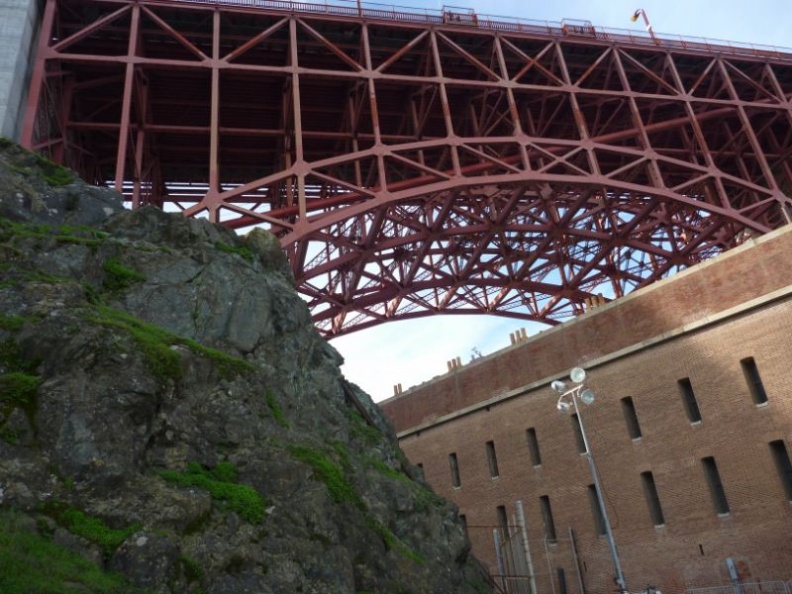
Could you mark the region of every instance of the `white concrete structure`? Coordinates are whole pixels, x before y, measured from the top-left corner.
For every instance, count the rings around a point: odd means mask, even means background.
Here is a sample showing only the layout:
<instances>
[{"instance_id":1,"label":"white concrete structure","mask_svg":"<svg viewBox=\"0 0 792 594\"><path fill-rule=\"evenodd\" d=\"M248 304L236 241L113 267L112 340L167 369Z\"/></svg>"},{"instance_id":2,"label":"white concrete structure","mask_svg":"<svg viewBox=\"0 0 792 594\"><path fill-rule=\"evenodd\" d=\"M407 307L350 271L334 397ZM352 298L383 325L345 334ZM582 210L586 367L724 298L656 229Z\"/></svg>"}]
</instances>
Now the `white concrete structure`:
<instances>
[{"instance_id":1,"label":"white concrete structure","mask_svg":"<svg viewBox=\"0 0 792 594\"><path fill-rule=\"evenodd\" d=\"M28 82L30 74L28 68L35 51L35 42L39 27L38 16L40 7L37 0L0 0L0 136L13 139L18 141L20 137Z\"/></svg>"}]
</instances>

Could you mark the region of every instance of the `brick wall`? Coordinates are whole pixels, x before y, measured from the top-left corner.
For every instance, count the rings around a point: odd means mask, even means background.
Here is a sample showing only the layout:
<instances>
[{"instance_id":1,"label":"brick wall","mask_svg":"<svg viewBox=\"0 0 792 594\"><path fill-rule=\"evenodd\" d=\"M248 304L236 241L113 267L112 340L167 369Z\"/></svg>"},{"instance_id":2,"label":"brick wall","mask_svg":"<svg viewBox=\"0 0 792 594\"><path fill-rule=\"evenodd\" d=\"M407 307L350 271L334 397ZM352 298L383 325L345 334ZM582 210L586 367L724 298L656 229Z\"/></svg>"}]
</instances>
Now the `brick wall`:
<instances>
[{"instance_id":1,"label":"brick wall","mask_svg":"<svg viewBox=\"0 0 792 594\"><path fill-rule=\"evenodd\" d=\"M558 568L564 569L569 592L577 592L578 568L570 552L569 529L574 530L581 576L588 592L612 591L612 572L606 539L596 533L587 490L592 483L586 457L579 453L570 417L556 411L557 394L548 388L549 378L582 363L589 373L587 384L598 396L596 403L580 410L596 460L625 575L631 592L653 582L665 593L729 582L726 559L733 559L746 581L792 579L792 506L776 467L769 443L780 440L792 456L792 390L789 385L792 356L792 232L782 230L522 343L502 350L381 404L400 432L402 449L413 462L423 465L425 476L437 492L457 503L465 517L476 555L496 571L492 531L497 525L496 507L504 506L511 519L518 499L523 502L540 591L550 592L550 574L558 591ZM728 513L716 513L701 459L714 457L729 507ZM640 473L652 472L664 518L663 526L653 525ZM752 396L740 361L752 357L767 392L767 403L757 404ZM697 423L689 419L678 382L686 377L690 381L702 417ZM541 496L549 497L558 543L546 543L540 503ZM621 400L631 396L642 437L630 438ZM534 427L541 452L541 465L532 465L525 431ZM485 443L494 442L500 476L491 478ZM461 487L453 488L448 457L453 451L458 457Z\"/></svg>"}]
</instances>

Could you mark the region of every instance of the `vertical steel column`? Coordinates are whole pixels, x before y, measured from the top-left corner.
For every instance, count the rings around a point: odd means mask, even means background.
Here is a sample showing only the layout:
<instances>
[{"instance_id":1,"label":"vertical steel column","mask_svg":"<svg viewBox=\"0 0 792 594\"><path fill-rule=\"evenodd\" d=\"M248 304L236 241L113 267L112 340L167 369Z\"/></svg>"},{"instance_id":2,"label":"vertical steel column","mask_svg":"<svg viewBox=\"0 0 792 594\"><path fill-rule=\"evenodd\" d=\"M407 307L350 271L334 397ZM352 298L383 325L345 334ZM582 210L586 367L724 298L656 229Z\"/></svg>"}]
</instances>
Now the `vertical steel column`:
<instances>
[{"instance_id":1,"label":"vertical steel column","mask_svg":"<svg viewBox=\"0 0 792 594\"><path fill-rule=\"evenodd\" d=\"M139 36L140 5L136 4L132 7L132 12L128 50L126 58L126 68L119 135L119 142L116 161L115 174L115 188L117 192L122 192L125 173L125 166L130 122L131 100L136 64L137 51Z\"/></svg>"},{"instance_id":2,"label":"vertical steel column","mask_svg":"<svg viewBox=\"0 0 792 594\"><path fill-rule=\"evenodd\" d=\"M290 54L292 82L293 115L294 121L295 151L295 161L298 190L298 206L300 223L305 221L307 212L305 189L305 167L301 117L301 101L298 66L298 56L297 23L296 17L292 17L289 22L290 32Z\"/></svg>"},{"instance_id":3,"label":"vertical steel column","mask_svg":"<svg viewBox=\"0 0 792 594\"><path fill-rule=\"evenodd\" d=\"M737 110L742 126L752 148L766 181L766 185L779 194L781 193L771 169L766 159L763 148L757 138L743 105L738 103ZM722 59L718 59L718 66L724 79L730 94L735 102L739 102L740 98L735 88L730 75L724 64ZM789 222L789 215L786 211L786 209L782 209L786 217L786 222Z\"/></svg>"},{"instance_id":4,"label":"vertical steel column","mask_svg":"<svg viewBox=\"0 0 792 594\"><path fill-rule=\"evenodd\" d=\"M68 141L67 126L70 115L69 113L74 92L74 81L71 77L62 81L60 101L60 109L58 113L61 138L52 150L52 157L55 162L63 164L74 169L77 169L72 162L66 162L69 156L67 143Z\"/></svg>"},{"instance_id":5,"label":"vertical steel column","mask_svg":"<svg viewBox=\"0 0 792 594\"><path fill-rule=\"evenodd\" d=\"M450 107L444 79L444 72L440 55L436 32L432 31L430 36L432 52L435 65L435 69L440 81L439 85L441 101L447 136L450 138L456 138L456 136L450 111ZM454 144L449 143L451 153L454 176L461 176L461 166L458 151L458 147Z\"/></svg>"},{"instance_id":6,"label":"vertical steel column","mask_svg":"<svg viewBox=\"0 0 792 594\"><path fill-rule=\"evenodd\" d=\"M375 83L372 74L372 64L370 48L370 40L368 34L368 27L364 24L362 31L363 49L367 80L368 95L372 122L372 130L374 138L374 147L380 147L382 143ZM383 155L379 152L376 156L377 160L378 174L380 191L388 192L386 169Z\"/></svg>"},{"instance_id":7,"label":"vertical steel column","mask_svg":"<svg viewBox=\"0 0 792 594\"><path fill-rule=\"evenodd\" d=\"M136 82L138 109L138 120L135 147L135 156L133 176L132 205L133 209L141 206L141 184L144 176L143 161L145 153L146 137L145 125L147 117L148 83L140 80L141 76L137 76Z\"/></svg>"},{"instance_id":8,"label":"vertical steel column","mask_svg":"<svg viewBox=\"0 0 792 594\"><path fill-rule=\"evenodd\" d=\"M47 61L51 55L50 44L53 34L53 28L57 7L57 0L47 0L45 7L41 28L39 34L38 46L33 68L22 131L21 144L28 149L32 149L34 142L35 125L38 114L47 66Z\"/></svg>"},{"instance_id":9,"label":"vertical steel column","mask_svg":"<svg viewBox=\"0 0 792 594\"><path fill-rule=\"evenodd\" d=\"M590 140L590 134L584 117L580 108L574 86L571 80L561 45L557 40L555 45L560 68L564 79L565 84L569 86L569 99L574 118L579 132L581 141L585 141ZM601 171L596 157L590 148L585 149L591 169L592 175L600 175Z\"/></svg>"},{"instance_id":10,"label":"vertical steel column","mask_svg":"<svg viewBox=\"0 0 792 594\"><path fill-rule=\"evenodd\" d=\"M513 135L516 137L525 137L512 87L506 86L506 90L508 105L513 127ZM499 67L504 84L509 81L509 75L501 42L501 38L498 34L494 40L495 49ZM520 156L525 171L530 170L530 162L525 144L522 141L519 145Z\"/></svg>"},{"instance_id":11,"label":"vertical steel column","mask_svg":"<svg viewBox=\"0 0 792 594\"><path fill-rule=\"evenodd\" d=\"M219 78L220 72L219 68L220 56L220 12L216 7L213 12L213 26L211 72L211 100L210 147L209 180L209 194L214 195L218 194L220 190L219 177ZM210 218L216 222L218 209L211 209Z\"/></svg>"}]
</instances>

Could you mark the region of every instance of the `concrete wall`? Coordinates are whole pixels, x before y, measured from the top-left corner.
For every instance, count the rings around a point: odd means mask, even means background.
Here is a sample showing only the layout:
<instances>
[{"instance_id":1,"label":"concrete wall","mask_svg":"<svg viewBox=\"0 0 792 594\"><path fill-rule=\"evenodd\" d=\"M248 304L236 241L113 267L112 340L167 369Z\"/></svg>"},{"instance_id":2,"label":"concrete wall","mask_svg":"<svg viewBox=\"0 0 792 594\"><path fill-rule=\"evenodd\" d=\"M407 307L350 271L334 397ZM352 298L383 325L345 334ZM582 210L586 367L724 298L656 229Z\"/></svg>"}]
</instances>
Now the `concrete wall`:
<instances>
[{"instance_id":1,"label":"concrete wall","mask_svg":"<svg viewBox=\"0 0 792 594\"><path fill-rule=\"evenodd\" d=\"M401 446L411 461L422 465L426 478L438 493L455 502L465 517L475 554L494 570L493 530L498 524L497 508L502 506L512 519L516 501L523 501L540 592L560 592L557 569L564 569L569 593L578 593L578 570L587 592L613 592L612 571L606 540L596 532L587 490L592 481L585 457L578 452L571 419L555 410L558 395L549 389L549 381L581 363L589 371L588 383L599 399L581 412L596 459L628 586L633 593L652 583L668 594L691 588L730 583L726 560L733 559L744 581L792 580L792 495L786 493L769 444L780 441L792 452L792 229L782 229L696 268L464 367L381 404L399 429ZM728 514L716 512L701 460L714 457L729 506ZM767 392L767 402L758 404L752 396L740 361L754 359ZM651 471L665 518L659 526L652 521L641 475ZM692 385L702 420L690 422L678 383L687 377ZM630 438L621 400L631 396L641 429L641 438ZM549 498L558 539L547 544L540 498ZM533 428L540 446L541 464L533 465L525 433ZM498 460L498 477L491 477L486 442L493 442ZM453 487L449 461L450 453L456 454L462 485ZM576 536L579 564L575 564L568 536L570 527Z\"/></svg>"},{"instance_id":2,"label":"concrete wall","mask_svg":"<svg viewBox=\"0 0 792 594\"><path fill-rule=\"evenodd\" d=\"M35 53L34 45L39 27L38 19L39 7L37 0L0 0L0 136L19 141L29 78L29 65Z\"/></svg>"}]
</instances>

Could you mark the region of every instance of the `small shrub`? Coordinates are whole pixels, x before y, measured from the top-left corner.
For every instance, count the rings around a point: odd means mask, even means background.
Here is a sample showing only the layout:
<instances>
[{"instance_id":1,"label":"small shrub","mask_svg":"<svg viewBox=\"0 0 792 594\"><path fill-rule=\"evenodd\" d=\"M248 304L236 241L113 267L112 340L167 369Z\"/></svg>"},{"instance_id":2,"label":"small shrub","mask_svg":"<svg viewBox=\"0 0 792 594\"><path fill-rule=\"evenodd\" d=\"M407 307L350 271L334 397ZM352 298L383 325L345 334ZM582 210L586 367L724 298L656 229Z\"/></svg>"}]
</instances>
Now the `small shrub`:
<instances>
[{"instance_id":1,"label":"small shrub","mask_svg":"<svg viewBox=\"0 0 792 594\"><path fill-rule=\"evenodd\" d=\"M264 516L265 500L256 490L249 486L235 483L237 472L236 468L230 463L220 463L213 469L209 470L196 463L189 463L184 472L165 470L158 474L167 481L183 487L196 487L207 490L214 500L221 502L244 519L252 524L259 524L263 522Z\"/></svg>"}]
</instances>

